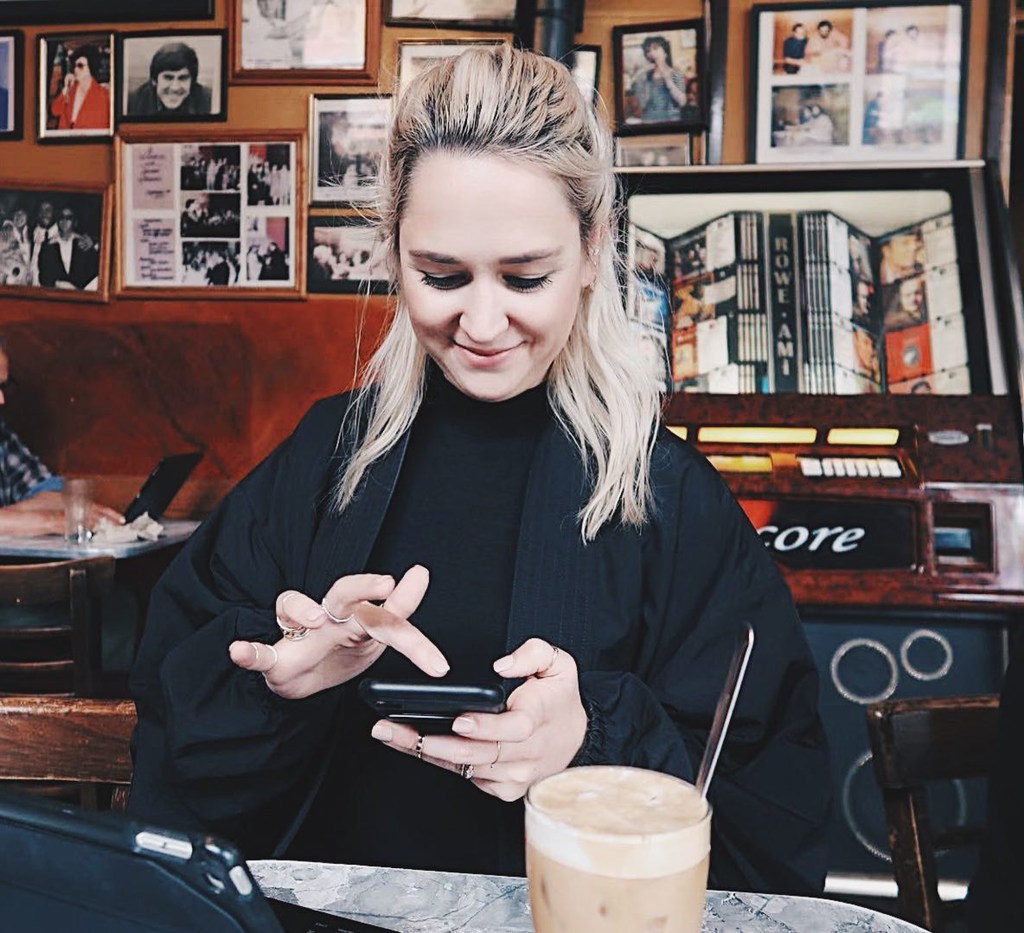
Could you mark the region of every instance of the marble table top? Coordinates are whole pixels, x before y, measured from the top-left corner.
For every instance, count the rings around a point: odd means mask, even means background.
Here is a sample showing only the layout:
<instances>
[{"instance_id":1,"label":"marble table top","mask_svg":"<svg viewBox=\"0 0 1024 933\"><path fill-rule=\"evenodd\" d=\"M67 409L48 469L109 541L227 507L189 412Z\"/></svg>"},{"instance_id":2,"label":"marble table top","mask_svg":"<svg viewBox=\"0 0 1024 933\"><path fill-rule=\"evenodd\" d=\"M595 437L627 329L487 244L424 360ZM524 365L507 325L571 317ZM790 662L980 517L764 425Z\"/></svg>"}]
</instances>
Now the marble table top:
<instances>
[{"instance_id":1,"label":"marble table top","mask_svg":"<svg viewBox=\"0 0 1024 933\"><path fill-rule=\"evenodd\" d=\"M530 933L532 929L525 879L520 878L289 861L260 860L247 863L254 877L266 896L407 933ZM702 929L703 933L738 931L745 933L913 933L921 928L881 913L825 899L709 891Z\"/></svg>"}]
</instances>

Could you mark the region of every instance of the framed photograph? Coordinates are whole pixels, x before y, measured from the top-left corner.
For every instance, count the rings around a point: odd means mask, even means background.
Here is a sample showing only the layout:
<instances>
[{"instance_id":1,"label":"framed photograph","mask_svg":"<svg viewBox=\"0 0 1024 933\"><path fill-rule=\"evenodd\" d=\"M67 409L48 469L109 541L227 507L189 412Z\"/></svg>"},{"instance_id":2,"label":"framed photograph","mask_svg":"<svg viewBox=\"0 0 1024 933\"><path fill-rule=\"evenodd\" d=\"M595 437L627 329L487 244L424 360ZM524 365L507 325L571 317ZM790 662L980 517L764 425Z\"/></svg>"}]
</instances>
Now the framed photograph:
<instances>
[{"instance_id":1,"label":"framed photograph","mask_svg":"<svg viewBox=\"0 0 1024 933\"><path fill-rule=\"evenodd\" d=\"M667 135L615 137L615 166L626 168L640 168L686 166L694 164L693 153L693 137L688 134L671 134Z\"/></svg>"},{"instance_id":2,"label":"framed photograph","mask_svg":"<svg viewBox=\"0 0 1024 933\"><path fill-rule=\"evenodd\" d=\"M599 91L599 85L601 54L601 45L580 45L571 50L562 59L570 70L580 89L587 98L596 102Z\"/></svg>"},{"instance_id":3,"label":"framed photograph","mask_svg":"<svg viewBox=\"0 0 1024 933\"><path fill-rule=\"evenodd\" d=\"M190 290L208 297L211 289L226 297L250 295L256 291L278 297L299 297L304 261L304 228L300 228L299 192L303 190L304 137L300 134L271 131L211 135L201 129L179 130L172 136L163 131L131 127L120 132L115 157L119 201L117 224L119 250L114 269L118 294L177 297Z\"/></svg>"},{"instance_id":4,"label":"framed photograph","mask_svg":"<svg viewBox=\"0 0 1024 933\"><path fill-rule=\"evenodd\" d=\"M86 4L80 0L0 0L0 25L36 25L127 22L146 22L166 20L208 20L214 18L215 0L145 0L92 0Z\"/></svg>"},{"instance_id":5,"label":"framed photograph","mask_svg":"<svg viewBox=\"0 0 1024 933\"><path fill-rule=\"evenodd\" d=\"M44 297L104 302L108 296L108 283L110 231L110 197L106 186L67 184L60 185L3 183L0 187L0 293L29 297Z\"/></svg>"},{"instance_id":6,"label":"framed photograph","mask_svg":"<svg viewBox=\"0 0 1024 933\"><path fill-rule=\"evenodd\" d=\"M969 8L966 0L943 3L911 2L876 5L851 3L754 6L753 13L753 100L750 133L750 158L760 163L839 161L952 160L962 155L968 47Z\"/></svg>"},{"instance_id":7,"label":"framed photograph","mask_svg":"<svg viewBox=\"0 0 1024 933\"><path fill-rule=\"evenodd\" d=\"M118 122L200 122L226 120L227 86L226 78L227 36L226 30L179 31L170 30L118 35L118 52L117 113Z\"/></svg>"},{"instance_id":8,"label":"framed photograph","mask_svg":"<svg viewBox=\"0 0 1024 933\"><path fill-rule=\"evenodd\" d=\"M21 139L23 134L22 82L21 78L23 66L23 35L19 32L0 33L0 141Z\"/></svg>"},{"instance_id":9,"label":"framed photograph","mask_svg":"<svg viewBox=\"0 0 1024 933\"><path fill-rule=\"evenodd\" d=\"M231 62L232 79L239 83L290 83L313 84L335 83L375 85L380 41L380 5L369 0L230 0L232 49Z\"/></svg>"},{"instance_id":10,"label":"framed photograph","mask_svg":"<svg viewBox=\"0 0 1024 933\"><path fill-rule=\"evenodd\" d=\"M444 58L455 57L469 48L496 46L508 40L502 39L492 40L444 40L440 41L422 40L398 40L398 72L396 82L396 95L400 94L416 76Z\"/></svg>"},{"instance_id":11,"label":"framed photograph","mask_svg":"<svg viewBox=\"0 0 1024 933\"><path fill-rule=\"evenodd\" d=\"M310 174L310 202L318 206L345 204L369 204L375 199L377 174L385 145L391 110L391 96L312 95L310 101L310 132L312 163Z\"/></svg>"},{"instance_id":12,"label":"framed photograph","mask_svg":"<svg viewBox=\"0 0 1024 933\"><path fill-rule=\"evenodd\" d=\"M376 226L368 219L353 215L315 215L308 218L308 290L309 294L365 293L384 294L388 292L389 282L386 266L376 242Z\"/></svg>"},{"instance_id":13,"label":"framed photograph","mask_svg":"<svg viewBox=\"0 0 1024 933\"><path fill-rule=\"evenodd\" d=\"M443 27L465 29L510 29L515 27L517 0L384 0L385 22L389 25L418 26L429 28Z\"/></svg>"},{"instance_id":14,"label":"framed photograph","mask_svg":"<svg viewBox=\"0 0 1024 933\"><path fill-rule=\"evenodd\" d=\"M38 115L38 137L40 141L96 139L112 137L114 124L113 95L115 72L113 33L68 33L43 35L39 36Z\"/></svg>"},{"instance_id":15,"label":"framed photograph","mask_svg":"<svg viewBox=\"0 0 1024 933\"><path fill-rule=\"evenodd\" d=\"M618 133L676 132L706 126L704 46L704 27L701 19L613 27L613 48L615 59L615 105Z\"/></svg>"}]
</instances>

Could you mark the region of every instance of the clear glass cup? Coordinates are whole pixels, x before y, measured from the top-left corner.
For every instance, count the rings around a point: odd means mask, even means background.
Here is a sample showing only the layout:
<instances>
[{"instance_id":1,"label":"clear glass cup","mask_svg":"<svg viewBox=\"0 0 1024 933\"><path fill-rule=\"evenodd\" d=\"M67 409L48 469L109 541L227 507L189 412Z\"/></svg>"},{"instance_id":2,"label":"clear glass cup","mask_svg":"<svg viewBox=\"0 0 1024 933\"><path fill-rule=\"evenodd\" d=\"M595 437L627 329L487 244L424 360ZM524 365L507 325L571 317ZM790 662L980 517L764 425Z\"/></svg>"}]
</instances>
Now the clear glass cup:
<instances>
[{"instance_id":1,"label":"clear glass cup","mask_svg":"<svg viewBox=\"0 0 1024 933\"><path fill-rule=\"evenodd\" d=\"M92 502L92 487L89 479L79 478L65 479L63 490L63 499L65 518L65 540L75 543L86 543L92 534L89 519Z\"/></svg>"},{"instance_id":2,"label":"clear glass cup","mask_svg":"<svg viewBox=\"0 0 1024 933\"><path fill-rule=\"evenodd\" d=\"M539 781L528 790L525 803L527 871L534 926L537 933L618 933L622 931L656 930L660 933L699 933L705 904L710 846L711 808L691 784L671 776L641 769L612 766L593 766L569 769Z\"/></svg>"}]
</instances>

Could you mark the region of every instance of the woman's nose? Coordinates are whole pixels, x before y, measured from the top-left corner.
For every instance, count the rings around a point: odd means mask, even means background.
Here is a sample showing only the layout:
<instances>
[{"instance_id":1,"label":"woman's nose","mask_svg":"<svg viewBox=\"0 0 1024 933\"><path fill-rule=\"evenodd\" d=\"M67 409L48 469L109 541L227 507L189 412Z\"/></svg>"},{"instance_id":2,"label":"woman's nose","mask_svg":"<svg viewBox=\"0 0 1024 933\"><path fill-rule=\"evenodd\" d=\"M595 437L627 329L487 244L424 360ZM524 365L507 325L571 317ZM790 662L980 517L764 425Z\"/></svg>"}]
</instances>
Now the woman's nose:
<instances>
[{"instance_id":1,"label":"woman's nose","mask_svg":"<svg viewBox=\"0 0 1024 933\"><path fill-rule=\"evenodd\" d=\"M508 317L502 306L498 289L485 283L481 284L473 283L473 287L466 290L465 295L466 303L460 315L459 322L461 329L475 345L485 346L496 340L508 328Z\"/></svg>"}]
</instances>

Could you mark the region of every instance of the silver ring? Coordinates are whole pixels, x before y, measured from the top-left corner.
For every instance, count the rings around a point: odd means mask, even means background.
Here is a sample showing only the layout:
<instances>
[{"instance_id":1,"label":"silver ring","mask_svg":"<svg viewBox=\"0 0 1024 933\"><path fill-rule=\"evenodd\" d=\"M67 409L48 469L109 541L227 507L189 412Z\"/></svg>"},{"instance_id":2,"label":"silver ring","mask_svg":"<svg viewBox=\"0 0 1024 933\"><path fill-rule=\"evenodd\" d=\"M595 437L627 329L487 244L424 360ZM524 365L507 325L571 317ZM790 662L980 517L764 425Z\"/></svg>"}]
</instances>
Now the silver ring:
<instances>
[{"instance_id":1,"label":"silver ring","mask_svg":"<svg viewBox=\"0 0 1024 933\"><path fill-rule=\"evenodd\" d=\"M276 647L273 645L267 644L262 646L273 652L273 661L270 667L263 671L264 674L268 674L279 661L279 656Z\"/></svg>"},{"instance_id":2,"label":"silver ring","mask_svg":"<svg viewBox=\"0 0 1024 933\"><path fill-rule=\"evenodd\" d=\"M462 777L468 780L472 780L474 773L474 765L470 764L465 764L461 766L460 771Z\"/></svg>"},{"instance_id":3,"label":"silver ring","mask_svg":"<svg viewBox=\"0 0 1024 933\"><path fill-rule=\"evenodd\" d=\"M320 605L326 615L331 622L338 624L342 624L354 621L355 619L354 615L350 614L346 617L342 618L335 616L331 611L326 604L326 597L321 601Z\"/></svg>"},{"instance_id":4,"label":"silver ring","mask_svg":"<svg viewBox=\"0 0 1024 933\"><path fill-rule=\"evenodd\" d=\"M287 624L278 616L276 616L276 621L279 628L283 634L283 637L290 640L300 640L308 635L309 631L308 627L302 626L294 627Z\"/></svg>"},{"instance_id":5,"label":"silver ring","mask_svg":"<svg viewBox=\"0 0 1024 933\"><path fill-rule=\"evenodd\" d=\"M501 744L500 740L496 740L496 751L494 759L490 762L489 767L493 768L498 761L501 751Z\"/></svg>"},{"instance_id":6,"label":"silver ring","mask_svg":"<svg viewBox=\"0 0 1024 933\"><path fill-rule=\"evenodd\" d=\"M422 760L423 756L423 750L424 736L422 733L418 733L416 743L414 749L415 755L417 759Z\"/></svg>"}]
</instances>

